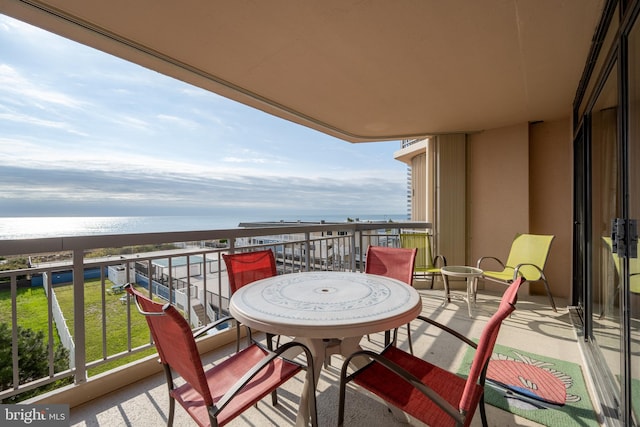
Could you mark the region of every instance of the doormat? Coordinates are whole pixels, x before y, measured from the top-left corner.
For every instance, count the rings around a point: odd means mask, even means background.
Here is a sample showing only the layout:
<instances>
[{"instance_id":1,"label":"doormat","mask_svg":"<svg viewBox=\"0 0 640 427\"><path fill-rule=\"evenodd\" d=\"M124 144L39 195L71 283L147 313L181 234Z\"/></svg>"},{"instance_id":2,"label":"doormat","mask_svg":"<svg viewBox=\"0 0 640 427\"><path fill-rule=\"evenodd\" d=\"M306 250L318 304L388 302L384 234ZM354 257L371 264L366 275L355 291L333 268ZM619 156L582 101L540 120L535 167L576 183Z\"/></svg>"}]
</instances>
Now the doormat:
<instances>
[{"instance_id":1,"label":"doormat","mask_svg":"<svg viewBox=\"0 0 640 427\"><path fill-rule=\"evenodd\" d=\"M541 401L563 401L564 405L551 408L506 396L504 392L493 388L487 384L485 388L485 403L547 426L599 426L591 400L586 387L581 367L577 364L534 354L496 344L490 362L490 371L501 378L493 378L504 384L516 387L523 392L534 396ZM469 371L475 350L470 348L466 353L458 373L465 376Z\"/></svg>"}]
</instances>

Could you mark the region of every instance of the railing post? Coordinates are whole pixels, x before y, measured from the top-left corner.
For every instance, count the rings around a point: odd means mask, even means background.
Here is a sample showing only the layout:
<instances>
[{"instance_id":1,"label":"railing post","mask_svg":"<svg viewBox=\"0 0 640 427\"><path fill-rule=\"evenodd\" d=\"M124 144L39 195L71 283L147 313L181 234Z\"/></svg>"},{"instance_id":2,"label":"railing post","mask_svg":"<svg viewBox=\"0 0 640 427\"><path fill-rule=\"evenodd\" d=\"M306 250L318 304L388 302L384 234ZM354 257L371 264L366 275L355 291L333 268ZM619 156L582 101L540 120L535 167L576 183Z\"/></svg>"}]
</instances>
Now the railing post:
<instances>
[{"instance_id":1,"label":"railing post","mask_svg":"<svg viewBox=\"0 0 640 427\"><path fill-rule=\"evenodd\" d=\"M12 370L13 376L12 380L13 388L17 389L20 383L19 370L19 351L18 353L19 345L17 313L17 275L12 275L10 279L11 295L12 307L11 305L12 328Z\"/></svg>"},{"instance_id":2,"label":"railing post","mask_svg":"<svg viewBox=\"0 0 640 427\"><path fill-rule=\"evenodd\" d=\"M305 271L310 271L310 251L311 247L310 242L310 232L305 232Z\"/></svg>"},{"instance_id":3,"label":"railing post","mask_svg":"<svg viewBox=\"0 0 640 427\"><path fill-rule=\"evenodd\" d=\"M350 247L350 269L351 271L355 271L355 266L356 266L355 262L356 250L356 228L354 227L352 234L351 232Z\"/></svg>"},{"instance_id":4,"label":"railing post","mask_svg":"<svg viewBox=\"0 0 640 427\"><path fill-rule=\"evenodd\" d=\"M190 259L190 255L186 255L186 268L187 274L186 300L185 311L187 314L187 320L193 328L191 308L192 310L191 301L191 288L190 290L191 284ZM198 326L200 325L195 325Z\"/></svg>"},{"instance_id":5,"label":"railing post","mask_svg":"<svg viewBox=\"0 0 640 427\"><path fill-rule=\"evenodd\" d=\"M359 271L363 273L364 256L365 250L363 246L364 244L363 234L361 230L358 231L359 237Z\"/></svg>"},{"instance_id":6,"label":"railing post","mask_svg":"<svg viewBox=\"0 0 640 427\"><path fill-rule=\"evenodd\" d=\"M168 258L168 300L171 304L175 303L175 299L172 297L173 273L172 262L172 258L170 255ZM149 285L150 297L152 297L152 282L150 282ZM156 294L158 294L159 288L156 290ZM176 287L177 289L177 284Z\"/></svg>"},{"instance_id":7,"label":"railing post","mask_svg":"<svg viewBox=\"0 0 640 427\"><path fill-rule=\"evenodd\" d=\"M77 248L73 250L73 280L74 324L75 354L75 383L77 384L86 382L87 378L86 365L86 360L85 319L84 282L84 250Z\"/></svg>"}]
</instances>

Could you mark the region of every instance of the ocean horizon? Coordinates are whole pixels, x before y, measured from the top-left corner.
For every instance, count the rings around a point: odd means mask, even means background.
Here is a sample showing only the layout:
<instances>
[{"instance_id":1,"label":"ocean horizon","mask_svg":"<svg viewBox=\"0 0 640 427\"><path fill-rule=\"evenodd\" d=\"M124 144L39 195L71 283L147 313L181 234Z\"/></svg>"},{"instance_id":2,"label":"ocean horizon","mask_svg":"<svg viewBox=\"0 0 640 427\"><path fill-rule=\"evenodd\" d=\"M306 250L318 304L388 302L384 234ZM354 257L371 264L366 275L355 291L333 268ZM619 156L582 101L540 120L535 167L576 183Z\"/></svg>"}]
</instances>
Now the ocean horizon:
<instances>
[{"instance_id":1,"label":"ocean horizon","mask_svg":"<svg viewBox=\"0 0 640 427\"><path fill-rule=\"evenodd\" d=\"M186 231L194 231L235 228L242 222L280 221L291 222L318 222L322 220L329 222L346 222L349 218L364 221L407 221L407 214L398 214L382 215L300 215L289 217L266 218L264 217L222 216L209 215L195 216L111 216L94 217L88 216L68 217L0 217L0 240L77 236L123 234Z\"/></svg>"}]
</instances>

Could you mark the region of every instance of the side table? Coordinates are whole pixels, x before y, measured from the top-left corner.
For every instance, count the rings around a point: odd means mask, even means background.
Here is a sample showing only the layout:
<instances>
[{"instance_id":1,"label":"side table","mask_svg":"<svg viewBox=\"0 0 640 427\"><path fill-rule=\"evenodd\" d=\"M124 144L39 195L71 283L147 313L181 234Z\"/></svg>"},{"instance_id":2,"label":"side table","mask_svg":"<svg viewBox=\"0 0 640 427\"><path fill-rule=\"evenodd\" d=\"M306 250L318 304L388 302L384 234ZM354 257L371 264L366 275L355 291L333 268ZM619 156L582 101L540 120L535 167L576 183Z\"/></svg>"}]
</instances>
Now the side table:
<instances>
[{"instance_id":1,"label":"side table","mask_svg":"<svg viewBox=\"0 0 640 427\"><path fill-rule=\"evenodd\" d=\"M466 266L445 266L441 268L441 272L443 279L445 291L445 304L450 302L451 297L448 277L461 277L466 279L466 297L460 297L467 302L469 315L472 318L472 311L471 302L473 297L473 305L476 301L477 283L476 279L483 274L483 270L474 267Z\"/></svg>"}]
</instances>

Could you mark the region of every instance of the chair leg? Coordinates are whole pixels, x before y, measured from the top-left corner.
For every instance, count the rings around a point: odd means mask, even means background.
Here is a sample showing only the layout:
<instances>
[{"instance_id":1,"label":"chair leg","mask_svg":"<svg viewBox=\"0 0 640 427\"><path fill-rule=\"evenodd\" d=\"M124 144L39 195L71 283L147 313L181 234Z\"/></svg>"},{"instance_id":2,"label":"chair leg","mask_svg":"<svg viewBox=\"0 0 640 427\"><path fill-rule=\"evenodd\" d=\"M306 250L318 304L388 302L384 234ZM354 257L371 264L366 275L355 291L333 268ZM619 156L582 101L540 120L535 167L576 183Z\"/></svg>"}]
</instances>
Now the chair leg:
<instances>
[{"instance_id":1,"label":"chair leg","mask_svg":"<svg viewBox=\"0 0 640 427\"><path fill-rule=\"evenodd\" d=\"M435 274L431 274L430 276L431 280L430 285L430 289L433 289L434 285L434 282Z\"/></svg>"},{"instance_id":2,"label":"chair leg","mask_svg":"<svg viewBox=\"0 0 640 427\"><path fill-rule=\"evenodd\" d=\"M444 297L443 306L451 302L449 286L448 277L447 275L442 275L444 287Z\"/></svg>"},{"instance_id":3,"label":"chair leg","mask_svg":"<svg viewBox=\"0 0 640 427\"><path fill-rule=\"evenodd\" d=\"M479 403L481 418L482 426L484 427L488 427L484 399L484 395L482 395Z\"/></svg>"},{"instance_id":4,"label":"chair leg","mask_svg":"<svg viewBox=\"0 0 640 427\"><path fill-rule=\"evenodd\" d=\"M173 379L172 375L171 370L167 364L162 364L165 375L166 380L168 389L169 405L169 412L167 418L167 427L172 427L174 418L175 406L175 399L171 396L171 392L173 388Z\"/></svg>"},{"instance_id":5,"label":"chair leg","mask_svg":"<svg viewBox=\"0 0 640 427\"><path fill-rule=\"evenodd\" d=\"M169 403L169 413L167 419L167 427L172 427L173 425L174 416L175 408L175 399L171 397L169 397L170 402Z\"/></svg>"},{"instance_id":6,"label":"chair leg","mask_svg":"<svg viewBox=\"0 0 640 427\"><path fill-rule=\"evenodd\" d=\"M546 279L543 274L543 276L541 278L543 282L548 296L550 301L550 304L554 312L557 312L557 309L553 298L551 293L550 288Z\"/></svg>"},{"instance_id":7,"label":"chair leg","mask_svg":"<svg viewBox=\"0 0 640 427\"><path fill-rule=\"evenodd\" d=\"M411 333L410 324L409 322L407 325L407 337L409 346L410 354L412 355L414 354L413 350Z\"/></svg>"},{"instance_id":8,"label":"chair leg","mask_svg":"<svg viewBox=\"0 0 640 427\"><path fill-rule=\"evenodd\" d=\"M273 343L274 335L269 333L266 334L267 347L269 351L273 351ZM277 390L275 390L271 392L272 404L273 406L277 405ZM257 403L253 406L257 407ZM278 338L279 340L279 335Z\"/></svg>"},{"instance_id":9,"label":"chair leg","mask_svg":"<svg viewBox=\"0 0 640 427\"><path fill-rule=\"evenodd\" d=\"M346 372L343 372L341 375L339 387L339 396L338 417L338 421L337 423L338 427L343 427L344 421L345 404L346 394L346 383L347 381L346 376ZM342 372L345 368L343 365Z\"/></svg>"}]
</instances>

